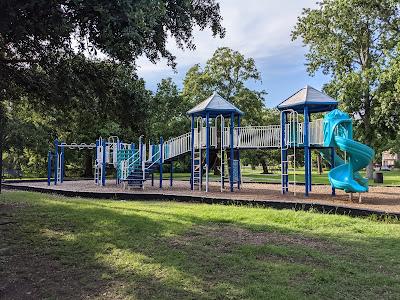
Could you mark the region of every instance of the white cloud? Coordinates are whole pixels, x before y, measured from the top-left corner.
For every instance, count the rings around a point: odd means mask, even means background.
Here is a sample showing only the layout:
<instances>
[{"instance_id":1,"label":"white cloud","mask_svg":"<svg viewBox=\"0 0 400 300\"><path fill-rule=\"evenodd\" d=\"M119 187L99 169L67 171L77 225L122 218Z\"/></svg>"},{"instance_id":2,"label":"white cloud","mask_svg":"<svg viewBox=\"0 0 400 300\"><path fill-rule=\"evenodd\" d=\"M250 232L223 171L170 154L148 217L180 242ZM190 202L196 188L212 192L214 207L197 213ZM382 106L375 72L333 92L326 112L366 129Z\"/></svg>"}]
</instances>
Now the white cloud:
<instances>
[{"instance_id":1,"label":"white cloud","mask_svg":"<svg viewBox=\"0 0 400 300\"><path fill-rule=\"evenodd\" d=\"M154 90L157 84L162 78L171 77L180 87L187 70L196 63L204 64L218 47L229 47L240 52L246 56L254 58L264 81L260 84L248 83L255 88L267 90L268 94L266 98L268 106L274 106L300 88L307 84L313 85L317 88L321 88L326 79L321 73L314 77L309 77L304 66L304 54L305 50L302 46L300 41L291 41L290 34L303 8L316 6L315 0L234 0L220 0L221 12L223 19L223 25L226 29L225 39L213 38L209 29L204 31L194 30L194 42L197 48L193 51L179 49L171 38L167 44L167 48L176 56L177 72L175 72L162 60L156 64L150 63L146 58L142 57L137 61L139 75L145 79L148 88Z\"/></svg>"},{"instance_id":2,"label":"white cloud","mask_svg":"<svg viewBox=\"0 0 400 300\"><path fill-rule=\"evenodd\" d=\"M167 47L177 58L178 67L180 70L186 69L196 63L205 63L206 61L218 47L226 46L239 51L245 55L257 59L262 59L267 57L276 56L289 51L298 51L301 47L299 42L291 42L290 33L303 7L309 7L315 5L315 1L305 0L294 1L292 0L278 1L246 0L248 1L236 0L221 0L220 3L223 20L223 25L226 29L226 37L222 39L212 37L210 30L201 31L196 30L194 36L194 41L196 45L196 50L192 51L178 49L173 40L169 40ZM165 60L163 60L155 65L142 56L138 61L139 70L139 74L143 76L150 75L155 76L154 72L163 72L172 73Z\"/></svg>"}]
</instances>

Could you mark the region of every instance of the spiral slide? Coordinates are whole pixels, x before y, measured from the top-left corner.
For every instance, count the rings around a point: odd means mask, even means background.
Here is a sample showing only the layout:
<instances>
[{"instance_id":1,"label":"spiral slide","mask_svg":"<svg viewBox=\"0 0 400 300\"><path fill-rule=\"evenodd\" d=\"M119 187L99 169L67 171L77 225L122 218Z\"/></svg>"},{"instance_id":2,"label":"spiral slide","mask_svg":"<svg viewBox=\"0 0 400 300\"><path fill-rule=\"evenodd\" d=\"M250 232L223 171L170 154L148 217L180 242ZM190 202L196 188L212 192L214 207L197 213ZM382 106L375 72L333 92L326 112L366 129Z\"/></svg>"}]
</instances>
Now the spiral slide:
<instances>
[{"instance_id":1,"label":"spiral slide","mask_svg":"<svg viewBox=\"0 0 400 300\"><path fill-rule=\"evenodd\" d=\"M352 137L352 121L348 114L347 114L337 109L325 115L324 122L324 146L335 147L347 153L347 163L336 154L334 160L334 167L328 174L329 180L332 186L338 189L341 189L349 193L357 192L359 193L368 191L368 180L360 175L359 171L368 165L372 160L374 156L374 150L366 145L353 140ZM322 151L322 156L325 158L329 157L326 149Z\"/></svg>"}]
</instances>

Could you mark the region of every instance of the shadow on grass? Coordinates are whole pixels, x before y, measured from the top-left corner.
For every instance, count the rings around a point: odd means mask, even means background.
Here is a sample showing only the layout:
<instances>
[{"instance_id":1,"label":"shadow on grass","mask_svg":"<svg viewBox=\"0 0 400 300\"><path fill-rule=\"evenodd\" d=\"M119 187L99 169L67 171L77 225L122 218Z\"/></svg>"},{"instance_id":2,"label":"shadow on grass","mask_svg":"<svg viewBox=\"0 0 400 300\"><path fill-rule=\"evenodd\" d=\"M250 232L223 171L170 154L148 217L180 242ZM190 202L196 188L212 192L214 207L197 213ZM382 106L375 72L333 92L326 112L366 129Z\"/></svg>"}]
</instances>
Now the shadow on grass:
<instances>
[{"instance_id":1,"label":"shadow on grass","mask_svg":"<svg viewBox=\"0 0 400 300\"><path fill-rule=\"evenodd\" d=\"M130 296L141 299L146 298L162 299L241 298L287 297L326 296L372 297L399 293L399 252L395 247L400 244L399 238L386 238L344 241L343 236L330 236L326 238L304 234L301 228L293 229L275 224L250 226L253 231L243 231L244 224L239 221L231 221L222 215L198 217L195 212L186 215L168 212L160 205L148 204L152 209L128 207L108 202L103 203L65 200L61 197L55 201L40 201L20 217L24 236L31 240L35 251L44 251L46 255L61 262L64 269L79 268L74 271L89 275L97 282L96 295L107 295L111 298ZM78 299L89 291L76 289L70 296ZM69 280L74 280L72 275Z\"/></svg>"}]
</instances>

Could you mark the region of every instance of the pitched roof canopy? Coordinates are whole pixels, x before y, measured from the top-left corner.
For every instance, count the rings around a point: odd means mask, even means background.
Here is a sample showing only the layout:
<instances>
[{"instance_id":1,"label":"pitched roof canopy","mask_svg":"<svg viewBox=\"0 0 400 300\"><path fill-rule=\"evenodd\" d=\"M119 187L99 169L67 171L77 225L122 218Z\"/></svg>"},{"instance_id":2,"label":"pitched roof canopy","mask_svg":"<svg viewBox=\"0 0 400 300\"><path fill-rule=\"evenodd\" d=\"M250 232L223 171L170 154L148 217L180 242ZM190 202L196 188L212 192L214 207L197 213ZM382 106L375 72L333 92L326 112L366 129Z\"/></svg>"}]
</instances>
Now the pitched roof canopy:
<instances>
[{"instance_id":1,"label":"pitched roof canopy","mask_svg":"<svg viewBox=\"0 0 400 300\"><path fill-rule=\"evenodd\" d=\"M187 114L197 116L206 116L208 113L210 117L215 117L221 115L228 117L233 113L235 115L243 115L244 113L239 109L219 95L218 93L214 92L210 97L203 101L193 108L188 111Z\"/></svg>"},{"instance_id":2,"label":"pitched roof canopy","mask_svg":"<svg viewBox=\"0 0 400 300\"><path fill-rule=\"evenodd\" d=\"M277 107L279 110L292 109L299 112L303 112L305 106L309 107L309 112L321 112L330 111L336 108L338 104L337 100L336 100L308 85L301 89L291 96L279 104Z\"/></svg>"}]
</instances>

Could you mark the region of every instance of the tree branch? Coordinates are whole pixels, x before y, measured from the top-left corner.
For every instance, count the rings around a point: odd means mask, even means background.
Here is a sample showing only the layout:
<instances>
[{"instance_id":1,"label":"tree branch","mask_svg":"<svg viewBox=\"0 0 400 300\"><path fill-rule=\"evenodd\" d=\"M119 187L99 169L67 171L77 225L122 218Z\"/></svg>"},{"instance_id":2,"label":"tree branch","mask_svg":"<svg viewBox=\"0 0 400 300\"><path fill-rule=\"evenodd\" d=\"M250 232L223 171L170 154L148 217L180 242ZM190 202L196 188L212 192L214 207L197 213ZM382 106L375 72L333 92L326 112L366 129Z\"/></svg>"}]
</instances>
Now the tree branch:
<instances>
[{"instance_id":1,"label":"tree branch","mask_svg":"<svg viewBox=\"0 0 400 300\"><path fill-rule=\"evenodd\" d=\"M0 63L5 64L11 64L26 63L30 63L39 62L39 60L35 59L9 59L1 58L0 61Z\"/></svg>"}]
</instances>

